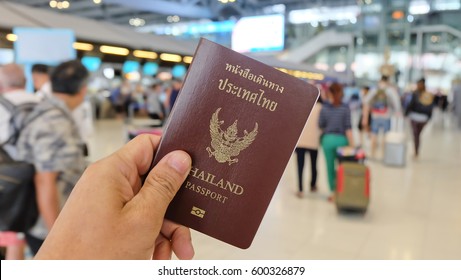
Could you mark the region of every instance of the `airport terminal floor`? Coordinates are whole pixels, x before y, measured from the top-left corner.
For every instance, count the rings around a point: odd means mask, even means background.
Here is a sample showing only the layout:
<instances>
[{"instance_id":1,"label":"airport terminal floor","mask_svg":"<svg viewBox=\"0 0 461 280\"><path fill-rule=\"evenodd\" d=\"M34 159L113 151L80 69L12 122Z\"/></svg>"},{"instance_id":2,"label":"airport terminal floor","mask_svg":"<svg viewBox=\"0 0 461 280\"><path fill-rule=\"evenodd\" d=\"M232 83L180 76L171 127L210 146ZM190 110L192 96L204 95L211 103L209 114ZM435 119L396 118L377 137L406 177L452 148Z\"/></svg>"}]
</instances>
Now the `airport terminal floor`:
<instances>
[{"instance_id":1,"label":"airport terminal floor","mask_svg":"<svg viewBox=\"0 0 461 280\"><path fill-rule=\"evenodd\" d=\"M433 119L424 130L421 138L422 146L419 158L415 160L412 156L413 152L408 123L406 127L408 145L406 166L402 168L385 166L378 157L367 161L371 171L371 202L365 215L354 213L338 213L334 205L327 201L328 191L324 158L320 151L319 156L318 167L319 173L318 192L314 193L305 192L305 196L301 199L296 196L297 188L296 165L294 155L290 160L260 227L252 246L246 250L238 249L195 231L192 234L196 254L194 259L304 259L309 260L360 259L396 260L419 259L461 259L461 131L450 116L435 112ZM122 120L100 120L95 123L95 132L89 144L92 161L109 154L121 146L127 139L127 127ZM307 186L310 179L309 166L306 162L304 179Z\"/></svg>"}]
</instances>

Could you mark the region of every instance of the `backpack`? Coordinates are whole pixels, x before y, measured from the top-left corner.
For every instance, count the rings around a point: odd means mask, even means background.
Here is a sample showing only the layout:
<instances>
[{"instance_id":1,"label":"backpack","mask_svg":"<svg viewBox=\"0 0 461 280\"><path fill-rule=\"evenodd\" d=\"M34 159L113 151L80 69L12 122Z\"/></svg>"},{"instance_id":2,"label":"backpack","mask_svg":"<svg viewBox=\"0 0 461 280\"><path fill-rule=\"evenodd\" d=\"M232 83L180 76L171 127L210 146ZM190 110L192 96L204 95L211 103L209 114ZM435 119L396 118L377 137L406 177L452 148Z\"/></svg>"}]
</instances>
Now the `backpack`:
<instances>
[{"instance_id":1,"label":"backpack","mask_svg":"<svg viewBox=\"0 0 461 280\"><path fill-rule=\"evenodd\" d=\"M0 105L3 105L11 114L9 131L9 139L0 144L0 231L4 231L27 232L35 223L39 214L36 199L34 181L35 170L33 164L22 161L16 161L5 151L4 146L9 145L15 146L21 130L33 121L37 116L32 119L27 119L27 117L33 110L36 104L31 102L19 105L15 105L2 96L0 96Z\"/></svg>"},{"instance_id":2,"label":"backpack","mask_svg":"<svg viewBox=\"0 0 461 280\"><path fill-rule=\"evenodd\" d=\"M378 89L376 95L372 98L371 103L371 111L374 113L383 114L387 113L389 105L388 98L387 94L384 89Z\"/></svg>"}]
</instances>

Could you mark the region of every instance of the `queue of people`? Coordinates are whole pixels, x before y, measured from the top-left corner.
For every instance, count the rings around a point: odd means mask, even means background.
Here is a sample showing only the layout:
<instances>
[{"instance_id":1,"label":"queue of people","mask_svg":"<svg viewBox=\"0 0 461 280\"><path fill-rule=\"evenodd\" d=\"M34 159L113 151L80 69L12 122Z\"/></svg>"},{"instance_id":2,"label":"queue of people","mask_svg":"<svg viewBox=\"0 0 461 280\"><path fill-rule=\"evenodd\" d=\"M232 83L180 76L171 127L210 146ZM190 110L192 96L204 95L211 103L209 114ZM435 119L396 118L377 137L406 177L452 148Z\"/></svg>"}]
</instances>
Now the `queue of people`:
<instances>
[{"instance_id":1,"label":"queue of people","mask_svg":"<svg viewBox=\"0 0 461 280\"><path fill-rule=\"evenodd\" d=\"M132 118L138 116L147 116L152 119L163 121L165 120L172 108L182 86L182 81L175 78L170 82L166 82L159 80L154 80L150 85L146 86L140 83L134 83L126 79L123 80L119 86L111 90L109 98L111 104L116 113L116 118L123 119Z\"/></svg>"}]
</instances>

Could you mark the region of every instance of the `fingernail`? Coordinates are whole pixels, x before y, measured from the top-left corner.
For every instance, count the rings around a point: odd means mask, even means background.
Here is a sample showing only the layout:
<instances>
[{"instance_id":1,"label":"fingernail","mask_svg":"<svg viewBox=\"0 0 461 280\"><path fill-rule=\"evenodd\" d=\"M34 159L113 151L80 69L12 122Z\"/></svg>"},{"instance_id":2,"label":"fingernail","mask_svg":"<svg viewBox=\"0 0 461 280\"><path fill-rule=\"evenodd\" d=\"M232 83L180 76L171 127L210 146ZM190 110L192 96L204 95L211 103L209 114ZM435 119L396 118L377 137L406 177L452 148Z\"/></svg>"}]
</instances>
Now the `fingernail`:
<instances>
[{"instance_id":1,"label":"fingernail","mask_svg":"<svg viewBox=\"0 0 461 280\"><path fill-rule=\"evenodd\" d=\"M191 160L190 156L186 153L181 151L176 151L171 153L170 154L167 163L170 166L176 170L181 174L187 173L189 171L191 164Z\"/></svg>"}]
</instances>

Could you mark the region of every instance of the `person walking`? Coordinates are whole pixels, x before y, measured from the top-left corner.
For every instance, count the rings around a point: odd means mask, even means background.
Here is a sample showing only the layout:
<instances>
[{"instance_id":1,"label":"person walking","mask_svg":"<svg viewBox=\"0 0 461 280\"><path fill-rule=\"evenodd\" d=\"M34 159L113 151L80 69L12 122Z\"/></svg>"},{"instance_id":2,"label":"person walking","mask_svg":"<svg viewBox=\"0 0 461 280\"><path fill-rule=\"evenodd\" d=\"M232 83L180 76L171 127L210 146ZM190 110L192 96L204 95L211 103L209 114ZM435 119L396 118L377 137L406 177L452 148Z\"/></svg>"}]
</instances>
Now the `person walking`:
<instances>
[{"instance_id":1,"label":"person walking","mask_svg":"<svg viewBox=\"0 0 461 280\"><path fill-rule=\"evenodd\" d=\"M379 140L380 130L384 134L391 130L391 116L401 116L401 105L398 93L394 86L389 83L389 78L386 76L382 76L377 88L372 90L364 99L363 105L362 126L366 130L370 125L368 116L371 111L371 157L376 158L376 151Z\"/></svg>"},{"instance_id":2,"label":"person walking","mask_svg":"<svg viewBox=\"0 0 461 280\"><path fill-rule=\"evenodd\" d=\"M319 127L322 132L321 141L321 145L325 156L329 187L332 194L328 198L329 201L334 201L334 192L336 188L336 154L337 148L344 146L354 146L351 123L351 116L349 107L345 104L342 103L343 93L343 87L338 83L333 83L329 88L329 102L324 103L319 116Z\"/></svg>"},{"instance_id":3,"label":"person walking","mask_svg":"<svg viewBox=\"0 0 461 280\"><path fill-rule=\"evenodd\" d=\"M297 158L298 184L298 188L299 190L297 194L299 198L303 198L303 174L305 158L305 154L309 153L311 164L311 171L310 192L317 192L317 187L316 183L317 179L317 160L320 137L321 132L318 123L320 112L322 108L321 99L318 99L317 103L314 106L308 121L301 135L295 150Z\"/></svg>"},{"instance_id":4,"label":"person walking","mask_svg":"<svg viewBox=\"0 0 461 280\"><path fill-rule=\"evenodd\" d=\"M410 120L412 130L413 134L414 150L414 156L416 160L419 156L420 140L420 136L423 129L432 116L432 112L434 104L434 95L427 91L425 84L425 79L423 78L417 81L417 89L412 95L411 101L406 110L405 114Z\"/></svg>"},{"instance_id":5,"label":"person walking","mask_svg":"<svg viewBox=\"0 0 461 280\"><path fill-rule=\"evenodd\" d=\"M26 121L29 112L40 102L41 98L35 95L26 93L26 79L23 68L19 64L12 63L0 66L0 153L6 153L10 158L15 158L18 153L16 145L17 134ZM8 260L13 259L24 259L24 254L25 242L23 233L7 231L9 232L0 232L0 247L6 247L4 258ZM4 102L10 105L14 106L15 111L9 111ZM20 107L24 109L17 111L16 109Z\"/></svg>"}]
</instances>

